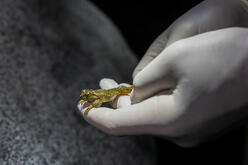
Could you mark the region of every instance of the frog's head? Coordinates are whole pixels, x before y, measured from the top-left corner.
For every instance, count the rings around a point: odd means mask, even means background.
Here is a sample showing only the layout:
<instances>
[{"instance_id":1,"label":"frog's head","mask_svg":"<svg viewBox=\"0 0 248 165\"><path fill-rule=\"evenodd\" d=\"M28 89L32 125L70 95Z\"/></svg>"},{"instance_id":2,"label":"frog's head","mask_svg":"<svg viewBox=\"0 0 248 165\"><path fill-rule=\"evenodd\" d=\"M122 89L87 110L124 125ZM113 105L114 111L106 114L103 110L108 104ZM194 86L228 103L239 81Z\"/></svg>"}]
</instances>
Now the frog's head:
<instances>
[{"instance_id":1,"label":"frog's head","mask_svg":"<svg viewBox=\"0 0 248 165\"><path fill-rule=\"evenodd\" d=\"M135 86L126 87L128 86L120 86L119 88L123 94L129 94L132 90L134 87Z\"/></svg>"},{"instance_id":2,"label":"frog's head","mask_svg":"<svg viewBox=\"0 0 248 165\"><path fill-rule=\"evenodd\" d=\"M89 96L91 96L93 94L93 90L89 89L85 89L83 90L82 91L80 97L82 99L86 101L88 100Z\"/></svg>"}]
</instances>

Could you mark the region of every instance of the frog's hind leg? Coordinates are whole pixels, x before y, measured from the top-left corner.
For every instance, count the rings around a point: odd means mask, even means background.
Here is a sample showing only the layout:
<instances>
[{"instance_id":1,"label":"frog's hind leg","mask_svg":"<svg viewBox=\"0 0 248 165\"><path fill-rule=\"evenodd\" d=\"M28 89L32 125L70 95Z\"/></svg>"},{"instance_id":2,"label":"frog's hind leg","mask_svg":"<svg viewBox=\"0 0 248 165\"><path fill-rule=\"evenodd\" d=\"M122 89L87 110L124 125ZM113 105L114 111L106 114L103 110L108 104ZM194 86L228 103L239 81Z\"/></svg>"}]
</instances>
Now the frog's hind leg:
<instances>
[{"instance_id":1,"label":"frog's hind leg","mask_svg":"<svg viewBox=\"0 0 248 165\"><path fill-rule=\"evenodd\" d=\"M84 111L84 115L87 115L90 110L94 107L98 108L99 107L102 105L102 101L98 99L94 101L87 107L88 108Z\"/></svg>"},{"instance_id":2,"label":"frog's hind leg","mask_svg":"<svg viewBox=\"0 0 248 165\"><path fill-rule=\"evenodd\" d=\"M87 115L89 111L93 108L93 105L91 103L84 112L84 115Z\"/></svg>"}]
</instances>

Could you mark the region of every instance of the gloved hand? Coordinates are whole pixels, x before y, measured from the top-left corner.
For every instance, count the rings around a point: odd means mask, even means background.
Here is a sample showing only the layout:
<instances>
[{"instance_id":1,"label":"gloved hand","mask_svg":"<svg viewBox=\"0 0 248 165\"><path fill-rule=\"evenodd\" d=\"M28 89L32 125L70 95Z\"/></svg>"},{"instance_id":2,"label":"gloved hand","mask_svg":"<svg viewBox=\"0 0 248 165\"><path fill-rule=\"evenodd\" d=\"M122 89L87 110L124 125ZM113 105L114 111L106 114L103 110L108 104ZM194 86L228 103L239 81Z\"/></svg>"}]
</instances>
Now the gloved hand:
<instances>
[{"instance_id":1,"label":"gloved hand","mask_svg":"<svg viewBox=\"0 0 248 165\"><path fill-rule=\"evenodd\" d=\"M175 41L192 36L206 32L219 29L231 27L248 27L248 0L206 0L201 3L193 8L182 16L177 19L174 23L153 42L142 59L139 63L135 70L133 74L133 79L137 73L141 70L151 61L163 50Z\"/></svg>"},{"instance_id":2,"label":"gloved hand","mask_svg":"<svg viewBox=\"0 0 248 165\"><path fill-rule=\"evenodd\" d=\"M162 136L181 145L187 146L195 144L207 139L213 135L239 121L246 118L248 114L248 110L236 109L248 103L248 29L242 28L229 28L205 33L175 42L168 47L136 76L134 80L135 92L139 92L139 99L144 101L131 105L130 96L121 96L117 101L117 111L110 108L94 108L84 117L87 121L105 132L115 135L144 134L152 134ZM101 88L112 88L118 85L113 80L103 79L100 83ZM174 88L173 94L163 94L164 90L170 88Z\"/></svg>"},{"instance_id":3,"label":"gloved hand","mask_svg":"<svg viewBox=\"0 0 248 165\"><path fill-rule=\"evenodd\" d=\"M206 140L229 127L233 124L239 122L246 117L248 112L237 108L247 103L248 94L247 65L247 36L248 38L247 29L237 28L222 29L233 26L240 26L247 27L247 12L245 11L246 5L242 6L240 2L235 0L229 0L225 1L219 0L205 1L197 6L180 18L167 29L152 45L148 50L146 54L137 67L133 75L135 88L132 98L132 102L137 104L131 105L130 96L121 96L117 101L117 110L106 108L102 108L92 109L85 118L89 122L104 131L111 134L117 135L140 134L152 134L162 136L178 144L186 146L198 143ZM105 79L100 82L100 86L104 88L111 88L116 87L117 83L112 80ZM169 93L174 89L173 94ZM213 31L217 29L223 30Z\"/></svg>"}]
</instances>

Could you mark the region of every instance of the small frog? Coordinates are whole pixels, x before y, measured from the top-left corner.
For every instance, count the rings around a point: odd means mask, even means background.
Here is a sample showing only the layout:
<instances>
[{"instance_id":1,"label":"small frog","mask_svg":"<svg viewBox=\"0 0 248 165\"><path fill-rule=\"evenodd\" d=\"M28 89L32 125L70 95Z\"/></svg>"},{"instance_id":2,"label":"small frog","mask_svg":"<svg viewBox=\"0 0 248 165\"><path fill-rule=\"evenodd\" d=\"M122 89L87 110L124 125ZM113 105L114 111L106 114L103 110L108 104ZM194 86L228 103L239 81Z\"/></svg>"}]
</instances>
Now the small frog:
<instances>
[{"instance_id":1,"label":"small frog","mask_svg":"<svg viewBox=\"0 0 248 165\"><path fill-rule=\"evenodd\" d=\"M120 86L120 87L109 89L98 89L94 90L92 89L84 89L81 93L80 97L81 99L78 103L78 104L82 104L87 101L87 102L91 103L84 112L84 115L87 115L91 108L92 109L94 107L99 107L103 104L101 103L113 101L115 99L119 96L123 95L127 95L131 92L134 87L134 86L127 87L125 86Z\"/></svg>"}]
</instances>

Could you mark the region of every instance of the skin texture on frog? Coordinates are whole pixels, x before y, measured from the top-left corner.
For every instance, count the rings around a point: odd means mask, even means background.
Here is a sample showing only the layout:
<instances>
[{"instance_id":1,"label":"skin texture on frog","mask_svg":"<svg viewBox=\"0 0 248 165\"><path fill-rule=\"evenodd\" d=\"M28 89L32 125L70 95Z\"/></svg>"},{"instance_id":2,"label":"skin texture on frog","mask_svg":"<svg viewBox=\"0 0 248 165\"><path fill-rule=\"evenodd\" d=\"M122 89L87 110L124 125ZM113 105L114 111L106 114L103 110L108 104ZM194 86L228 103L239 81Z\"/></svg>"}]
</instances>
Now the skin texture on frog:
<instances>
[{"instance_id":1,"label":"skin texture on frog","mask_svg":"<svg viewBox=\"0 0 248 165\"><path fill-rule=\"evenodd\" d=\"M128 86L120 86L120 87L109 89L95 89L97 90L89 89L84 89L81 93L80 97L81 99L78 103L78 105L81 105L85 103L85 102L89 102L90 104L86 109L84 112L84 115L87 115L91 108L92 109L94 107L96 108L101 106L103 104L101 103L113 101L115 99L120 96L127 95L131 92L134 87L135 86L126 87Z\"/></svg>"}]
</instances>

